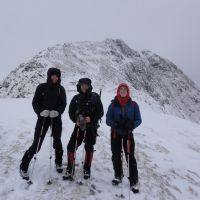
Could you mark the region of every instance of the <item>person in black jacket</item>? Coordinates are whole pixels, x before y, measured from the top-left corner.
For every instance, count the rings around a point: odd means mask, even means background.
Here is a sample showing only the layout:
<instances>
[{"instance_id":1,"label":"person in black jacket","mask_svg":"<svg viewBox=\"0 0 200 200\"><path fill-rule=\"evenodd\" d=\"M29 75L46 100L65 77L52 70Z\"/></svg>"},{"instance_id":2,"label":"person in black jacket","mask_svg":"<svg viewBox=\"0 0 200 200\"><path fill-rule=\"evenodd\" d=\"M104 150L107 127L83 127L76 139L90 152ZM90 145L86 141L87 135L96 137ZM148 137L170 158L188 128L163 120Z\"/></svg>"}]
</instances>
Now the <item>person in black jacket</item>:
<instances>
[{"instance_id":1,"label":"person in black jacket","mask_svg":"<svg viewBox=\"0 0 200 200\"><path fill-rule=\"evenodd\" d=\"M33 142L29 149L25 153L22 159L20 166L20 174L23 179L29 179L28 168L30 162L37 150L39 151L46 134L49 127L52 126L53 146L55 150L55 162L57 171L60 173L62 172L62 162L63 150L61 141L62 125L61 115L62 115L65 109L66 105L66 95L64 87L60 84L61 82L61 73L59 69L55 68L50 68L47 73L47 83L43 83L39 85L36 89L33 99L32 104L34 110L38 117L35 129L34 138ZM40 137L41 134L41 139Z\"/></svg>"},{"instance_id":2,"label":"person in black jacket","mask_svg":"<svg viewBox=\"0 0 200 200\"><path fill-rule=\"evenodd\" d=\"M84 173L84 178L86 179L90 178L90 170L93 157L94 145L96 142L98 123L99 119L101 119L104 113L103 108L102 101L101 103L100 96L96 93L92 92L91 80L87 78L83 78L79 80L77 86L77 90L79 94L75 95L71 101L69 108L69 115L71 120L75 123L75 127L69 142L67 146L68 156L68 164L65 175L63 177L64 180L70 179L73 177L74 171L75 153L77 149L82 143L84 140L85 144L85 148Z\"/></svg>"}]
</instances>

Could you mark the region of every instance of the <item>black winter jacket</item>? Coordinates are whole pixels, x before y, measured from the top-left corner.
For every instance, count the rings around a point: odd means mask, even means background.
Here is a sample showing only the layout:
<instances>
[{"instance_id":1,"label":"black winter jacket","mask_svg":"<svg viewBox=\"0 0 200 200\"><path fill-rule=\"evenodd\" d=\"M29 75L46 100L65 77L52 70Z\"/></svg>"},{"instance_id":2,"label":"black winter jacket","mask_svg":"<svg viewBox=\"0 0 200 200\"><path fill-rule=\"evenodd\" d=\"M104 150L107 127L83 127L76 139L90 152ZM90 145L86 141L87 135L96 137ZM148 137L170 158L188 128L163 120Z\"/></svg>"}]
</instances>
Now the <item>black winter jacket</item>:
<instances>
[{"instance_id":1,"label":"black winter jacket","mask_svg":"<svg viewBox=\"0 0 200 200\"><path fill-rule=\"evenodd\" d=\"M66 95L64 87L59 84L53 85L47 83L43 83L37 86L32 103L33 108L36 114L38 115L44 110L54 110L58 111L60 115L63 114L64 111L66 106Z\"/></svg>"},{"instance_id":2,"label":"black winter jacket","mask_svg":"<svg viewBox=\"0 0 200 200\"><path fill-rule=\"evenodd\" d=\"M99 95L97 93L93 92L90 93L92 94L87 95L79 94L75 95L71 101L69 107L69 115L71 120L75 123L76 123L77 119L79 114L81 114L85 117L89 116L91 119L91 124L96 125L97 125L99 119L100 120L104 114L103 106Z\"/></svg>"}]
</instances>

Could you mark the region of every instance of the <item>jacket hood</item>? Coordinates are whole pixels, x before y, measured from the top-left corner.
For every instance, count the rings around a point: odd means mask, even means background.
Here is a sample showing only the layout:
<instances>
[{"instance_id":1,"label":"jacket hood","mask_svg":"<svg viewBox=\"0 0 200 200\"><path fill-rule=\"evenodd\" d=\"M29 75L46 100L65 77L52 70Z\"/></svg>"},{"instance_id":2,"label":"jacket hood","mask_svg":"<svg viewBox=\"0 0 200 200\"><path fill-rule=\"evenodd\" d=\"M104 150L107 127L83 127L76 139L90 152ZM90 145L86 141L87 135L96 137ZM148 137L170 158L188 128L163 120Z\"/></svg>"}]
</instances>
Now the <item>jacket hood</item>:
<instances>
[{"instance_id":1,"label":"jacket hood","mask_svg":"<svg viewBox=\"0 0 200 200\"><path fill-rule=\"evenodd\" d=\"M49 68L47 72L47 83L49 84L53 84L51 80L51 76L54 75L58 76L59 79L57 83L55 84L57 85L61 83L61 71L57 68Z\"/></svg>"},{"instance_id":2,"label":"jacket hood","mask_svg":"<svg viewBox=\"0 0 200 200\"><path fill-rule=\"evenodd\" d=\"M83 94L81 90L81 86L82 84L86 84L90 87L89 88L86 94L83 95L91 94L90 93L92 92L93 86L92 88L92 83L91 79L87 78L83 78L79 79L77 86L77 91L81 94Z\"/></svg>"},{"instance_id":3,"label":"jacket hood","mask_svg":"<svg viewBox=\"0 0 200 200\"><path fill-rule=\"evenodd\" d=\"M117 91L117 98L121 106L125 106L128 102L130 98L130 90L127 84L125 83L123 83L119 85ZM120 94L120 89L121 87L125 87L127 89L127 93L126 97L122 97Z\"/></svg>"},{"instance_id":4,"label":"jacket hood","mask_svg":"<svg viewBox=\"0 0 200 200\"><path fill-rule=\"evenodd\" d=\"M126 83L122 83L118 86L117 91L117 96L120 95L119 92L121 87L125 87L126 88L128 93L127 96L131 97L130 96L130 91L129 87Z\"/></svg>"}]
</instances>

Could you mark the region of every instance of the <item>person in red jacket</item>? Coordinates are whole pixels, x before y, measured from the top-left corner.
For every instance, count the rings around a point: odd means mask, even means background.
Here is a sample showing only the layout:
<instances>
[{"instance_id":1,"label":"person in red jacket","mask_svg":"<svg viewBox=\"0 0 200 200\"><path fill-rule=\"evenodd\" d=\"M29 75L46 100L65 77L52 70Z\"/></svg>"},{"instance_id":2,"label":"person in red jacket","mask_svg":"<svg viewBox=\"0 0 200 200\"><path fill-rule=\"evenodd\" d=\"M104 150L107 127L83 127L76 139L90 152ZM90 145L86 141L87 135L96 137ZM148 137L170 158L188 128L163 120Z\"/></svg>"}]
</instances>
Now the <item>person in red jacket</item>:
<instances>
[{"instance_id":1,"label":"person in red jacket","mask_svg":"<svg viewBox=\"0 0 200 200\"><path fill-rule=\"evenodd\" d=\"M117 185L122 182L123 175L122 158L122 154L123 148L125 153L126 159L129 165L129 176L130 186L131 190L135 193L139 192L138 181L138 176L137 163L134 155L135 153L135 144L133 134L133 130L139 126L142 122L139 107L137 103L131 99L130 94L129 88L127 84L123 83L118 86L117 92L117 96L114 98L109 106L106 116L106 121L107 125L111 127L111 142L112 158L113 166L115 174L115 178L111 181L113 185Z\"/></svg>"}]
</instances>

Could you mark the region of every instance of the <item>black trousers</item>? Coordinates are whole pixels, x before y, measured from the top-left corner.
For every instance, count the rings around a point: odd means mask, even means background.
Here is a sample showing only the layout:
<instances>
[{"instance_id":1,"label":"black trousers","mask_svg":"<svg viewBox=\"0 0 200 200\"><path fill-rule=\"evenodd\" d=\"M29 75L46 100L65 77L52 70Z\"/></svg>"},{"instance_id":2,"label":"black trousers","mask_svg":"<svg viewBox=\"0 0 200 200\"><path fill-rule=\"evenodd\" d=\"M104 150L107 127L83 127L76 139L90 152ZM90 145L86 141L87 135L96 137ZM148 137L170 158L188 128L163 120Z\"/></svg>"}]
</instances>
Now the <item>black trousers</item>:
<instances>
[{"instance_id":1,"label":"black trousers","mask_svg":"<svg viewBox=\"0 0 200 200\"><path fill-rule=\"evenodd\" d=\"M32 144L29 148L25 153L22 159L21 168L25 170L27 170L30 162L37 150L38 147L38 153L42 145L44 139L48 130L51 125L51 121L52 123L52 129L53 143L53 147L55 150L55 163L58 164L62 164L62 160L63 150L61 140L62 126L62 122L61 117L57 117L51 120L49 117L46 118L40 117L39 116L35 127L34 139ZM42 135L41 136L41 131L42 131ZM40 138L40 142L39 144L39 140ZM43 132L42 129L42 127L43 128Z\"/></svg>"},{"instance_id":2,"label":"black trousers","mask_svg":"<svg viewBox=\"0 0 200 200\"><path fill-rule=\"evenodd\" d=\"M88 152L93 152L94 150L94 146L96 142L97 130L92 126L88 126L86 127L86 131L81 131L78 126L76 125L75 124L74 130L72 134L68 144L67 147L68 152L75 152L76 141L77 139L77 150L82 143L84 139L85 145L85 151ZM78 139L77 136L77 131L78 133ZM77 130L79 129L79 131ZM85 139L84 137L85 135Z\"/></svg>"},{"instance_id":3,"label":"black trousers","mask_svg":"<svg viewBox=\"0 0 200 200\"><path fill-rule=\"evenodd\" d=\"M115 174L115 177L122 177L123 173L122 162L121 156L122 148L122 141L123 143L123 147L125 154L126 160L128 163L128 151L129 153L129 175L130 185L134 184L138 182L138 175L137 164L134 153L135 153L135 145L134 138L132 133L129 133L129 137L128 135L122 136L118 134L114 131L112 131L111 136L111 144L112 158L113 166ZM129 147L129 151L128 150L128 145Z\"/></svg>"}]
</instances>

